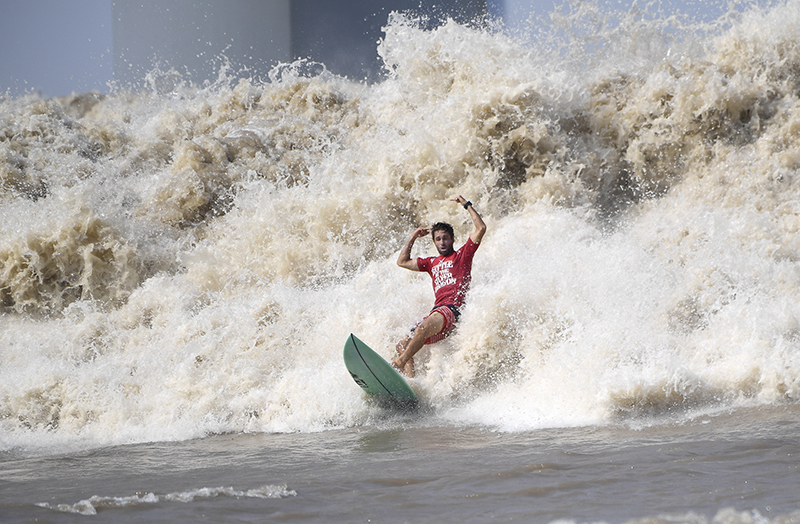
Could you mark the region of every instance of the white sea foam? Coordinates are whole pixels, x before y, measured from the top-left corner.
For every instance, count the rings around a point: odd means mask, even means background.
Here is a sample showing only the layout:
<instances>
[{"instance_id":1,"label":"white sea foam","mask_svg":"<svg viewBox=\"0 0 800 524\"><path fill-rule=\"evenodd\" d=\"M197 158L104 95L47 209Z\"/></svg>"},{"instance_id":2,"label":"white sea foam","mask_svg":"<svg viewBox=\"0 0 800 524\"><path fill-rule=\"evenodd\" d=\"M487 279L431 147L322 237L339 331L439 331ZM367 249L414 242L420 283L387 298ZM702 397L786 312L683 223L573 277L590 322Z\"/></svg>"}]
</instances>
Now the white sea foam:
<instances>
[{"instance_id":1,"label":"white sea foam","mask_svg":"<svg viewBox=\"0 0 800 524\"><path fill-rule=\"evenodd\" d=\"M219 497L246 498L281 498L296 496L296 492L284 486L277 486L267 485L261 487L242 491L229 487L201 488L196 490L163 494L146 493L120 497L98 496L93 496L88 499L82 500L74 504L62 504L36 503L37 506L67 513L74 513L84 515L96 515L98 511L103 509L136 506L166 502L174 502L189 503L199 499L203 499Z\"/></svg>"},{"instance_id":2,"label":"white sea foam","mask_svg":"<svg viewBox=\"0 0 800 524\"><path fill-rule=\"evenodd\" d=\"M412 382L435 414L462 424L485 424L511 431L668 416L746 404L796 402L800 396L800 204L799 189L800 1L693 26L677 18L622 17L617 25L582 1L525 45L504 33L454 24L425 32L411 18L393 14L378 49L390 74L376 85L355 84L302 62L282 66L269 84L221 82L203 90L178 85L174 90L40 99L34 95L0 102L0 448L63 448L191 438L222 432L318 431L367 423L376 413L342 367L341 346L352 331L389 359L395 343L433 302L429 281L394 266L397 252L416 225L451 220L460 242L471 231L468 216L448 199L460 193L473 201L490 228L475 260L472 292L457 334L419 356L421 375ZM578 30L601 16L599 41ZM432 248L420 241L416 255Z\"/></svg>"}]
</instances>

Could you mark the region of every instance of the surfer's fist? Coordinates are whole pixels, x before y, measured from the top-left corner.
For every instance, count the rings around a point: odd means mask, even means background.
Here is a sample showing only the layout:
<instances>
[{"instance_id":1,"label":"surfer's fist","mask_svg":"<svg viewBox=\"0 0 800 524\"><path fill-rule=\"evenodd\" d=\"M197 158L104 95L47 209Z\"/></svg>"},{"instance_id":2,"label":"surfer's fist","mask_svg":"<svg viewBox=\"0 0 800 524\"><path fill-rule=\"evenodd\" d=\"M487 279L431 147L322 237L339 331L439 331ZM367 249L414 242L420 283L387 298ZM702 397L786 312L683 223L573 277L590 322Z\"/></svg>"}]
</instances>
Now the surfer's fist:
<instances>
[{"instance_id":1,"label":"surfer's fist","mask_svg":"<svg viewBox=\"0 0 800 524\"><path fill-rule=\"evenodd\" d=\"M457 202L462 206L464 206L467 202L467 200L462 196L460 195L455 198L452 198L451 201Z\"/></svg>"}]
</instances>

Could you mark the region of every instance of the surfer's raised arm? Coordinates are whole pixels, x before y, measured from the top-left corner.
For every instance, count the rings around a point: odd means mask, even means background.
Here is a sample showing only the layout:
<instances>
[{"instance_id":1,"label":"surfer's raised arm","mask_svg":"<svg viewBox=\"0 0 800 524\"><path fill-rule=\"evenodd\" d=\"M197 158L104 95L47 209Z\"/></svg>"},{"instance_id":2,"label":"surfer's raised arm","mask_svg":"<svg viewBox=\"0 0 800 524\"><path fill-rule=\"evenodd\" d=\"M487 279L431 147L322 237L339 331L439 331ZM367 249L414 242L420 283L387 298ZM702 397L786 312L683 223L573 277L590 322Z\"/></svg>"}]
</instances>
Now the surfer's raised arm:
<instances>
[{"instance_id":1,"label":"surfer's raised arm","mask_svg":"<svg viewBox=\"0 0 800 524\"><path fill-rule=\"evenodd\" d=\"M485 233L487 228L481 217L474 208L471 202L466 200L464 197L459 195L459 196L450 200L457 202L465 208L469 213L475 229L470 235L470 237L475 244L479 244Z\"/></svg>"},{"instance_id":2,"label":"surfer's raised arm","mask_svg":"<svg viewBox=\"0 0 800 524\"><path fill-rule=\"evenodd\" d=\"M416 258L411 259L411 252L416 239L423 237L428 235L430 231L429 227L419 226L412 234L401 251L398 258L397 263L398 266L414 271L419 271Z\"/></svg>"}]
</instances>

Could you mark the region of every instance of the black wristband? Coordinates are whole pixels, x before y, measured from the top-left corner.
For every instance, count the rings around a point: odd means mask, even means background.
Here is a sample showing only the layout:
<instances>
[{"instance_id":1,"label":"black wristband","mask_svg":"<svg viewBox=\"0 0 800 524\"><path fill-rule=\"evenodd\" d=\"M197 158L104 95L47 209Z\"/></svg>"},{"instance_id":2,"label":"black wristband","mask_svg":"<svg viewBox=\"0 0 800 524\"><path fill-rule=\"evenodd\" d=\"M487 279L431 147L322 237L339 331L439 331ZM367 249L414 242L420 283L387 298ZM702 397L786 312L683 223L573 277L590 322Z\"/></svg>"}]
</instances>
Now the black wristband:
<instances>
[{"instance_id":1,"label":"black wristband","mask_svg":"<svg viewBox=\"0 0 800 524\"><path fill-rule=\"evenodd\" d=\"M472 205L472 203L471 201L467 201L463 206L465 210L470 206Z\"/></svg>"}]
</instances>

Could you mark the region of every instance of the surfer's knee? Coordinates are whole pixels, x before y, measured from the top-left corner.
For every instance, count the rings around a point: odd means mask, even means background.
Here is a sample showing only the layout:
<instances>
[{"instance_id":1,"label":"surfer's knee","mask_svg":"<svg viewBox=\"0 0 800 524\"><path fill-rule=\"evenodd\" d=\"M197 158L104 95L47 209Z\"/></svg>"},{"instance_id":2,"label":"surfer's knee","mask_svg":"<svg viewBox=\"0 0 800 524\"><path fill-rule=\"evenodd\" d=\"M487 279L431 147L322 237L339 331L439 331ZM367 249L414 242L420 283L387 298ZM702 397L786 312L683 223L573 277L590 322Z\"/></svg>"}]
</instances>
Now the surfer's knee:
<instances>
[{"instance_id":1,"label":"surfer's knee","mask_svg":"<svg viewBox=\"0 0 800 524\"><path fill-rule=\"evenodd\" d=\"M426 339L441 332L444 327L445 321L444 316L440 312L436 311L429 315L425 320L422 327L423 335Z\"/></svg>"}]
</instances>

